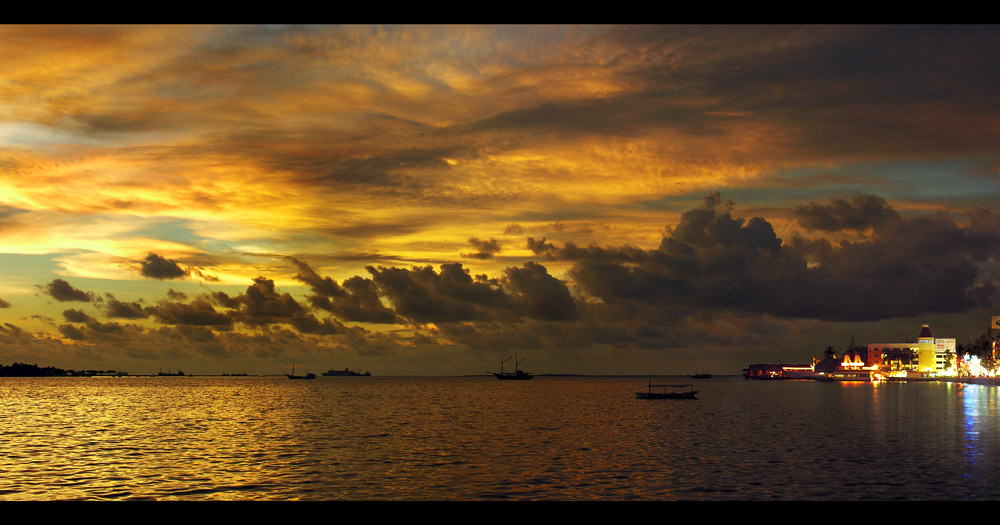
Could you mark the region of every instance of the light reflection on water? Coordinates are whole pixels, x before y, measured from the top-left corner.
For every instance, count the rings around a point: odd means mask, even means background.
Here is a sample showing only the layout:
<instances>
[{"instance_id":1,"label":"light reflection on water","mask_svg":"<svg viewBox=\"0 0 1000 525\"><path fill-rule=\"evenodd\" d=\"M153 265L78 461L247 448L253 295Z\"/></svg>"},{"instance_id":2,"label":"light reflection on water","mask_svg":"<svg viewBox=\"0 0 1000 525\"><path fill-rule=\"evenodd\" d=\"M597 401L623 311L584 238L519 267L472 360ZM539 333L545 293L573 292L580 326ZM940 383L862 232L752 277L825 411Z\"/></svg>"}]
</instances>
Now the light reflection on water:
<instances>
[{"instance_id":1,"label":"light reflection on water","mask_svg":"<svg viewBox=\"0 0 1000 525\"><path fill-rule=\"evenodd\" d=\"M730 377L696 381L700 400L635 400L647 378L540 377L528 382L504 382L489 378L319 378L313 381L292 381L282 378L168 378L0 378L0 500L92 499L273 500L391 499L468 500L537 499L580 500L907 500L997 499L1000 489L996 483L997 387L944 383L876 384L793 381L752 382Z\"/></svg>"}]
</instances>

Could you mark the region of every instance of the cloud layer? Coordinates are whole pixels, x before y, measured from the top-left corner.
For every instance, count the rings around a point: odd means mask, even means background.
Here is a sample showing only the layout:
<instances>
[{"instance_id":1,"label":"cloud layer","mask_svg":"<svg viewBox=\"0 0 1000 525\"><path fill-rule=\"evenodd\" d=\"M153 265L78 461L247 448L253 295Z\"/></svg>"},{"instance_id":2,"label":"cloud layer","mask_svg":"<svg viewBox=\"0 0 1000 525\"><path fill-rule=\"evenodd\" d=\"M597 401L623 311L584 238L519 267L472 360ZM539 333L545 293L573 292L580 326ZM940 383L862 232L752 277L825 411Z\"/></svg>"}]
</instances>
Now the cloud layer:
<instances>
[{"instance_id":1,"label":"cloud layer","mask_svg":"<svg viewBox=\"0 0 1000 525\"><path fill-rule=\"evenodd\" d=\"M7 280L0 282L1 342L5 349L81 359L271 359L296 351L379 360L401 372L414 359L465 371L498 349L534 348L555 366L591 371L630 363L645 373L650 356L681 362L699 347L731 367L781 332L791 346L811 346L819 325L836 334L859 322L879 336L906 318L986 315L996 304L998 221L993 197L1000 192L996 84L1000 35L993 26L54 26L0 27L0 234Z\"/></svg>"}]
</instances>

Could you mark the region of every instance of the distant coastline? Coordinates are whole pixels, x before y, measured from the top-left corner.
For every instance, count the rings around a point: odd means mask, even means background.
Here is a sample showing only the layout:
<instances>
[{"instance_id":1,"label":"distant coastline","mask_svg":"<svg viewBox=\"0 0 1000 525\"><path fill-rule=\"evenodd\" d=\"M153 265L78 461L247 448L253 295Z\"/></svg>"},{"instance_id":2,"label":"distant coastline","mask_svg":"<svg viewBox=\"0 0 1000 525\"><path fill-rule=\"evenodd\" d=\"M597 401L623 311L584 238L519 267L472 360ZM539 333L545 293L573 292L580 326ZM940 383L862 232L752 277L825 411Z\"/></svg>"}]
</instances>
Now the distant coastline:
<instances>
[{"instance_id":1,"label":"distant coastline","mask_svg":"<svg viewBox=\"0 0 1000 525\"><path fill-rule=\"evenodd\" d=\"M161 376L166 377L280 377L284 374L258 374L236 373L201 374L159 374L155 373L139 374L133 374L126 371L112 370L81 370L65 369L49 366L42 367L36 364L14 363L10 365L0 365L0 378L5 377L157 377ZM648 377L650 374L587 374L565 373L541 373L534 376L539 377L614 377L627 378ZM465 374L452 377L493 377L489 374ZM657 377L685 377L684 373L676 374L652 374ZM740 377L736 374L715 374L717 378ZM425 377L442 377L434 375L429 375ZM416 377L414 376L399 376L403 377Z\"/></svg>"},{"instance_id":2,"label":"distant coastline","mask_svg":"<svg viewBox=\"0 0 1000 525\"><path fill-rule=\"evenodd\" d=\"M44 367L40 367L36 364L29 364L16 362L11 365L0 365L0 377L72 377L115 376L128 375L127 372L122 372L115 370L67 370L50 366Z\"/></svg>"},{"instance_id":3,"label":"distant coastline","mask_svg":"<svg viewBox=\"0 0 1000 525\"><path fill-rule=\"evenodd\" d=\"M245 373L198 374L168 373L132 374L126 371L112 370L81 370L65 369L49 366L41 367L36 364L29 364L16 362L10 365L0 365L0 377L157 377L161 376L166 377L262 377L281 376L281 374L252 375Z\"/></svg>"}]
</instances>

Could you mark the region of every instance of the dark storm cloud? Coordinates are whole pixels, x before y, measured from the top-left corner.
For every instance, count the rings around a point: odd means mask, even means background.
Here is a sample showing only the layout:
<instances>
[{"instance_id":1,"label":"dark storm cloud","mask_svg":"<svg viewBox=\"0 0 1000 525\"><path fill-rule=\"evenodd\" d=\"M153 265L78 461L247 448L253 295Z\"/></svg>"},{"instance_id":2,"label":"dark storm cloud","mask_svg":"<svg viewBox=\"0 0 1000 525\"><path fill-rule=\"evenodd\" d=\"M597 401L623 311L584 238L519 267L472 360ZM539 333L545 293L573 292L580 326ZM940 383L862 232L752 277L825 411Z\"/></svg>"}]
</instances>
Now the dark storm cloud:
<instances>
[{"instance_id":1,"label":"dark storm cloud","mask_svg":"<svg viewBox=\"0 0 1000 525\"><path fill-rule=\"evenodd\" d=\"M879 216L891 218L877 224L871 237L832 245L828 241L796 239L785 245L765 219L758 217L747 220L731 216L731 204L723 202L718 194L708 195L702 207L685 212L657 250L650 250L626 263L596 258L578 258L569 273L583 290L607 302L623 306L645 304L693 311L719 309L776 316L841 321L866 321L936 312L960 312L976 306L992 283L977 283L976 262L999 254L1000 229L996 227L996 215L981 209L973 226L963 227L942 216L903 219L888 208L876 207ZM840 214L840 224L852 214ZM546 253L560 253L548 245ZM837 201L828 209L837 209ZM806 208L814 211L818 204Z\"/></svg>"},{"instance_id":2,"label":"dark storm cloud","mask_svg":"<svg viewBox=\"0 0 1000 525\"><path fill-rule=\"evenodd\" d=\"M341 296L345 295L346 291L338 285L336 281L328 277L322 277L307 264L290 257L288 259L298 267L299 271L294 278L308 285L314 293L322 297Z\"/></svg>"},{"instance_id":3,"label":"dark storm cloud","mask_svg":"<svg viewBox=\"0 0 1000 525\"><path fill-rule=\"evenodd\" d=\"M118 323L103 323L96 321L94 321L86 324L88 330L96 333L102 336L121 335L125 333L125 327Z\"/></svg>"},{"instance_id":4,"label":"dark storm cloud","mask_svg":"<svg viewBox=\"0 0 1000 525\"><path fill-rule=\"evenodd\" d=\"M388 298L397 314L418 323L454 322L489 319L501 312L513 308L510 298L494 281L478 277L474 279L460 263L442 264L440 273L435 272L432 266L415 267L411 270L398 268L366 267L378 287L380 293Z\"/></svg>"},{"instance_id":5,"label":"dark storm cloud","mask_svg":"<svg viewBox=\"0 0 1000 525\"><path fill-rule=\"evenodd\" d=\"M262 277L257 277L247 289L246 293L236 298L242 307L233 316L239 321L252 325L264 325L279 322L288 322L307 313L305 308L287 293L278 293L272 280Z\"/></svg>"},{"instance_id":6,"label":"dark storm cloud","mask_svg":"<svg viewBox=\"0 0 1000 525\"><path fill-rule=\"evenodd\" d=\"M55 279L42 289L49 295L60 302L78 301L76 302L90 302L95 299L92 293L79 290L75 288L67 282L61 279Z\"/></svg>"},{"instance_id":7,"label":"dark storm cloud","mask_svg":"<svg viewBox=\"0 0 1000 525\"><path fill-rule=\"evenodd\" d=\"M322 277L306 264L295 259L290 259L298 266L299 272L293 277L309 286L315 294L308 299L313 307L332 313L343 321L375 323L396 323L396 315L392 310L384 306L379 298L377 286L373 280L355 276L344 281L343 286L339 285L330 277Z\"/></svg>"},{"instance_id":8,"label":"dark storm cloud","mask_svg":"<svg viewBox=\"0 0 1000 525\"><path fill-rule=\"evenodd\" d=\"M145 307L146 311L160 322L171 325L204 326L222 330L229 330L233 328L234 322L228 315L217 312L207 300L197 298L189 304L171 301L162 301L155 306Z\"/></svg>"},{"instance_id":9,"label":"dark storm cloud","mask_svg":"<svg viewBox=\"0 0 1000 525\"><path fill-rule=\"evenodd\" d=\"M544 266L529 261L520 268L507 268L502 279L494 279L484 275L473 276L459 263L442 264L438 273L430 266L408 270L397 268L367 267L381 294L387 297L398 315L418 323L443 323L468 321L513 320L522 317L546 320L566 320L575 318L577 314L574 301L565 284L548 274Z\"/></svg>"},{"instance_id":10,"label":"dark storm cloud","mask_svg":"<svg viewBox=\"0 0 1000 525\"><path fill-rule=\"evenodd\" d=\"M68 309L63 312L64 319L69 322L85 324L88 331L94 332L100 336L120 335L124 333L124 327L116 323L102 323L92 317L88 314L82 311L74 309ZM62 333L72 339L81 340L87 339L86 333L80 329L72 327L72 325L65 325L58 328ZM78 338L82 335L83 339Z\"/></svg>"},{"instance_id":11,"label":"dark storm cloud","mask_svg":"<svg viewBox=\"0 0 1000 525\"><path fill-rule=\"evenodd\" d=\"M511 223L505 227L504 234L509 235L519 235L524 233L524 228L522 225L515 223Z\"/></svg>"},{"instance_id":12,"label":"dark storm cloud","mask_svg":"<svg viewBox=\"0 0 1000 525\"><path fill-rule=\"evenodd\" d=\"M241 303L238 298L234 298L223 292L219 291L215 291L210 294L211 299L218 305L228 309L235 309L239 308Z\"/></svg>"},{"instance_id":13,"label":"dark storm cloud","mask_svg":"<svg viewBox=\"0 0 1000 525\"><path fill-rule=\"evenodd\" d=\"M166 259L154 253L149 253L145 259L141 263L140 274L146 277L162 280L180 278L188 275L188 271L183 269L174 261Z\"/></svg>"},{"instance_id":14,"label":"dark storm cloud","mask_svg":"<svg viewBox=\"0 0 1000 525\"><path fill-rule=\"evenodd\" d=\"M81 341L87 340L86 334L80 329L72 325L61 325L57 328L61 334L67 338L72 340Z\"/></svg>"},{"instance_id":15,"label":"dark storm cloud","mask_svg":"<svg viewBox=\"0 0 1000 525\"><path fill-rule=\"evenodd\" d=\"M80 323L86 323L96 321L91 316L82 311L74 309L69 309L62 312L65 320L69 322Z\"/></svg>"},{"instance_id":16,"label":"dark storm cloud","mask_svg":"<svg viewBox=\"0 0 1000 525\"><path fill-rule=\"evenodd\" d=\"M156 309L146 309L165 322L178 319L170 324L181 324L195 326L221 326L227 330L236 322L259 329L273 330L276 325L286 324L293 327L301 334L333 335L345 333L347 329L340 322L328 319L319 320L304 306L287 293L282 293L277 290L273 281L264 277L257 277L243 294L233 297L218 291L198 298L189 305L182 305L178 303L161 303L161 306L172 305L172 309L159 315ZM181 308L187 308L189 312L187 319L194 319L188 322L170 313ZM209 300L230 311L226 313L217 312L209 304ZM197 312L190 311L197 306Z\"/></svg>"},{"instance_id":17,"label":"dark storm cloud","mask_svg":"<svg viewBox=\"0 0 1000 525\"><path fill-rule=\"evenodd\" d=\"M535 319L555 321L574 319L578 316L575 303L565 283L548 274L547 269L542 265L532 262L525 262L521 268L508 268L504 270L506 288L515 296L515 302L520 304L525 316Z\"/></svg>"},{"instance_id":18,"label":"dark storm cloud","mask_svg":"<svg viewBox=\"0 0 1000 525\"><path fill-rule=\"evenodd\" d=\"M300 333L305 334L328 335L338 335L346 332L346 327L340 323L329 319L324 319L321 321L311 314L302 314L293 318L289 323Z\"/></svg>"},{"instance_id":19,"label":"dark storm cloud","mask_svg":"<svg viewBox=\"0 0 1000 525\"><path fill-rule=\"evenodd\" d=\"M640 248L628 246L608 248L592 245L588 247L581 247L570 241L565 242L562 249L544 239L536 239L529 237L526 242L526 247L537 255L553 260L578 260L582 259L621 262L643 260L646 256L646 252Z\"/></svg>"},{"instance_id":20,"label":"dark storm cloud","mask_svg":"<svg viewBox=\"0 0 1000 525\"><path fill-rule=\"evenodd\" d=\"M559 258L558 249L554 244L547 242L545 238L537 240L531 237L528 237L525 246L537 255L546 256L544 257L555 259Z\"/></svg>"},{"instance_id":21,"label":"dark storm cloud","mask_svg":"<svg viewBox=\"0 0 1000 525\"><path fill-rule=\"evenodd\" d=\"M25 331L19 327L15 325L9 323L5 323L0 327L0 331L6 335L20 335L25 333Z\"/></svg>"},{"instance_id":22,"label":"dark storm cloud","mask_svg":"<svg viewBox=\"0 0 1000 525\"><path fill-rule=\"evenodd\" d=\"M494 254L498 253L501 249L499 242L492 238L488 240L485 240L473 237L467 241L478 251L471 253L463 253L462 256L468 258L472 258L485 260L493 258Z\"/></svg>"},{"instance_id":23,"label":"dark storm cloud","mask_svg":"<svg viewBox=\"0 0 1000 525\"><path fill-rule=\"evenodd\" d=\"M113 318L132 319L141 319L149 317L149 313L145 311L142 305L137 302L128 303L119 301L109 294L108 298L104 306L106 315Z\"/></svg>"},{"instance_id":24,"label":"dark storm cloud","mask_svg":"<svg viewBox=\"0 0 1000 525\"><path fill-rule=\"evenodd\" d=\"M371 279L355 276L343 281L343 288L348 292L344 296L328 298L329 307L324 309L333 313L345 321L350 321L376 323L393 323L397 321L395 313L391 309L384 306L379 298L377 284Z\"/></svg>"},{"instance_id":25,"label":"dark storm cloud","mask_svg":"<svg viewBox=\"0 0 1000 525\"><path fill-rule=\"evenodd\" d=\"M182 292L173 290L172 288L167 291L167 297L172 300L178 301L187 299L187 294Z\"/></svg>"},{"instance_id":26,"label":"dark storm cloud","mask_svg":"<svg viewBox=\"0 0 1000 525\"><path fill-rule=\"evenodd\" d=\"M994 151L1000 132L992 120L1000 106L995 90L1000 74L995 65L1000 58L1000 35L992 25L965 26L743 26L648 26L612 28L594 43L610 40L628 50L620 58L628 84L641 93L631 97L651 99L653 107L674 102L692 112L648 119L639 114L636 122L660 122L675 127L678 120L687 132L698 133L698 126L716 130L719 112L736 117L730 123L742 123L742 116L752 115L759 124L778 125L790 132L767 137L772 144L782 144L790 155L883 155L903 152L930 155L947 152ZM585 126L592 119L562 110L563 126L578 117ZM500 120L504 125L527 124L529 119L512 116ZM544 111L534 110L535 117L546 120Z\"/></svg>"},{"instance_id":27,"label":"dark storm cloud","mask_svg":"<svg viewBox=\"0 0 1000 525\"><path fill-rule=\"evenodd\" d=\"M811 203L799 206L795 209L794 214L800 224L811 230L838 231L849 229L863 232L869 228L880 226L891 220L898 219L899 215L891 208L885 200L874 195L856 194L847 199L834 198L829 205Z\"/></svg>"},{"instance_id":28,"label":"dark storm cloud","mask_svg":"<svg viewBox=\"0 0 1000 525\"><path fill-rule=\"evenodd\" d=\"M199 270L191 270L192 274L206 281L211 282L221 282L221 279L215 276L210 275L203 272Z\"/></svg>"}]
</instances>

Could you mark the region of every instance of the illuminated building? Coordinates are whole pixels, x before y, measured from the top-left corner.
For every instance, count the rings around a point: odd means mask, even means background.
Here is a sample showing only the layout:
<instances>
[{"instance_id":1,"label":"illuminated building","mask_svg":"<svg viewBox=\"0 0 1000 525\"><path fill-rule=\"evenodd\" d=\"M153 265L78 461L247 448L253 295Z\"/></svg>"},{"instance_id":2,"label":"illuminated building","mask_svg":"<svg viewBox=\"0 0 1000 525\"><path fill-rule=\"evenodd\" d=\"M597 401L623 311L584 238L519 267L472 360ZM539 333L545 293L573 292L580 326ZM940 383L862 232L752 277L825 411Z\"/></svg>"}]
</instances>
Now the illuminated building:
<instances>
[{"instance_id":1,"label":"illuminated building","mask_svg":"<svg viewBox=\"0 0 1000 525\"><path fill-rule=\"evenodd\" d=\"M954 356L955 348L955 339L934 339L928 324L923 324L916 342L894 343L869 343L866 363L870 365L877 365L879 369L892 373L905 374L932 375L940 373L950 368L951 364L947 358L949 350Z\"/></svg>"},{"instance_id":2,"label":"illuminated building","mask_svg":"<svg viewBox=\"0 0 1000 525\"><path fill-rule=\"evenodd\" d=\"M816 373L813 370L813 365L799 364L786 365L784 364L751 364L748 368L743 370L744 379L763 380L794 379L812 379L816 377Z\"/></svg>"},{"instance_id":3,"label":"illuminated building","mask_svg":"<svg viewBox=\"0 0 1000 525\"><path fill-rule=\"evenodd\" d=\"M937 338L935 341L936 370L939 372L955 368L956 364L957 351L956 338Z\"/></svg>"},{"instance_id":4,"label":"illuminated building","mask_svg":"<svg viewBox=\"0 0 1000 525\"><path fill-rule=\"evenodd\" d=\"M754 364L743 370L745 379L817 379L843 381L861 381L922 378L931 379L935 377L955 374L957 369L955 338L934 338L928 324L923 324L916 342L892 343L871 343L865 347L855 347L853 338L849 349L839 360L830 348L826 357L822 360L813 359L812 365ZM1000 327L1000 316L993 321Z\"/></svg>"}]
</instances>

